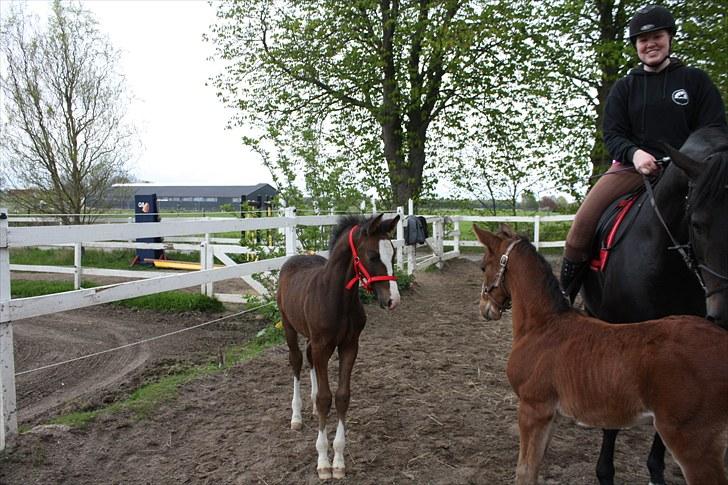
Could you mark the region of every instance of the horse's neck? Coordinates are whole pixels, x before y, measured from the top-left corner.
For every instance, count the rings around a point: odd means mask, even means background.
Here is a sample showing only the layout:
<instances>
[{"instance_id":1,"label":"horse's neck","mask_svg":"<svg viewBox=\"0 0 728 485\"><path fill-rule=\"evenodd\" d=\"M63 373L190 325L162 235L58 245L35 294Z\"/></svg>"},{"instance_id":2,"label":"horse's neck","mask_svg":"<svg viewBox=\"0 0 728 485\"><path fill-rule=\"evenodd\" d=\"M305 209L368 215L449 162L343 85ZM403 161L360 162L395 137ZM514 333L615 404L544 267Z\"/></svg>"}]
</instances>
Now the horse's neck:
<instances>
[{"instance_id":1,"label":"horse's neck","mask_svg":"<svg viewBox=\"0 0 728 485\"><path fill-rule=\"evenodd\" d=\"M506 277L511 281L508 287L511 295L513 328L515 339L536 327L540 326L558 312L557 308L564 303L555 301L556 297L560 299L566 298L559 292L550 290L549 283L553 278L553 285L558 288L558 282L552 273L546 274L543 265L537 260L535 255L524 252L510 258Z\"/></svg>"},{"instance_id":2,"label":"horse's neck","mask_svg":"<svg viewBox=\"0 0 728 485\"><path fill-rule=\"evenodd\" d=\"M688 180L684 173L678 168L671 165L666 170L661 180L656 186L654 190L656 210L659 210L666 223L675 237L681 237L687 234L687 228L683 223L685 215L686 201L688 189ZM654 217L654 209L648 207L646 213L655 225L662 225L657 217ZM660 233L667 237L666 233L663 229Z\"/></svg>"},{"instance_id":3,"label":"horse's neck","mask_svg":"<svg viewBox=\"0 0 728 485\"><path fill-rule=\"evenodd\" d=\"M345 289L346 284L354 277L353 264L353 257L347 243L340 242L331 250L327 262L322 269L322 278L333 286L337 291L342 293L346 292L356 296L358 294L355 289L349 290Z\"/></svg>"}]
</instances>

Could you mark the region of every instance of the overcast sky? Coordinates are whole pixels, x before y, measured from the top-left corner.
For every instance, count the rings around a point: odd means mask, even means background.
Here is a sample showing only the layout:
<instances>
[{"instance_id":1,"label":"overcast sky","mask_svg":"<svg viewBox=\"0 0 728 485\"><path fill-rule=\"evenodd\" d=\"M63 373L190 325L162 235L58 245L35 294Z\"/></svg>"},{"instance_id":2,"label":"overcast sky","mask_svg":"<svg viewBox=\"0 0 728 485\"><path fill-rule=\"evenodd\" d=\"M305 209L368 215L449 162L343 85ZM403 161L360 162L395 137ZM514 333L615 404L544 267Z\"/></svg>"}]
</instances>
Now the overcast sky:
<instances>
[{"instance_id":1,"label":"overcast sky","mask_svg":"<svg viewBox=\"0 0 728 485\"><path fill-rule=\"evenodd\" d=\"M248 151L241 143L242 130L226 130L225 126L230 114L216 97L212 86L204 86L209 78L221 69L206 58L212 54L212 46L202 40L202 35L215 20L215 9L202 0L85 0L81 2L99 21L99 29L108 35L114 47L121 51L121 64L118 69L126 78L127 87L134 98L128 112L130 120L137 129L142 147L133 164L133 175L140 180L169 184L251 185L261 182L271 183L270 174L255 154ZM49 12L50 0L30 0L25 3L43 19ZM0 15L7 10L7 0L0 0Z\"/></svg>"}]
</instances>

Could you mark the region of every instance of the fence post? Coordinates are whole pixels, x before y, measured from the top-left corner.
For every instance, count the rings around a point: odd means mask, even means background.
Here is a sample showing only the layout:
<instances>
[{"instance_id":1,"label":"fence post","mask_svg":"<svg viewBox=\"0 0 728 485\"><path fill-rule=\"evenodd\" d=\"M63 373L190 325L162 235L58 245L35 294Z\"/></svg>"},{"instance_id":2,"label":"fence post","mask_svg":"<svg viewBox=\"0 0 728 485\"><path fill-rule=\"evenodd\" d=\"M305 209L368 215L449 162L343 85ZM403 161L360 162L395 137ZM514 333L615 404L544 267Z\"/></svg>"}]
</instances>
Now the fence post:
<instances>
[{"instance_id":1,"label":"fence post","mask_svg":"<svg viewBox=\"0 0 728 485\"><path fill-rule=\"evenodd\" d=\"M398 206L396 210L399 217L399 220L397 224L396 237L398 242L403 242L404 238L404 210L402 206ZM398 245L396 249L396 267L398 271L404 271L403 248L401 245Z\"/></svg>"},{"instance_id":2,"label":"fence post","mask_svg":"<svg viewBox=\"0 0 728 485\"><path fill-rule=\"evenodd\" d=\"M202 270L212 269L212 261L214 257L212 247L211 249L210 242L209 233L206 233L203 240L200 245L200 266ZM214 292L213 283L210 282L201 284L201 294L212 297Z\"/></svg>"},{"instance_id":3,"label":"fence post","mask_svg":"<svg viewBox=\"0 0 728 485\"><path fill-rule=\"evenodd\" d=\"M74 289L78 290L81 288L82 274L82 255L83 251L82 247L82 243L76 242L74 245Z\"/></svg>"},{"instance_id":4,"label":"fence post","mask_svg":"<svg viewBox=\"0 0 728 485\"><path fill-rule=\"evenodd\" d=\"M0 450L4 450L9 443L17 434L16 395L13 338L13 330L9 312L9 303L11 299L10 276L10 267L8 241L8 216L7 209L3 208L0 211Z\"/></svg>"},{"instance_id":5,"label":"fence post","mask_svg":"<svg viewBox=\"0 0 728 485\"><path fill-rule=\"evenodd\" d=\"M296 207L287 207L285 210L285 218L291 219L292 225L287 225L285 229L286 251L286 256L291 256L296 254L296 248L297 244L296 237L296 223L295 219L296 215Z\"/></svg>"},{"instance_id":6,"label":"fence post","mask_svg":"<svg viewBox=\"0 0 728 485\"><path fill-rule=\"evenodd\" d=\"M416 266L416 244L414 244L406 247L407 267L407 274L411 275L415 272ZM414 211L413 200L409 198L408 203L408 216L414 216Z\"/></svg>"},{"instance_id":7,"label":"fence post","mask_svg":"<svg viewBox=\"0 0 728 485\"><path fill-rule=\"evenodd\" d=\"M443 261L444 253L444 222L443 218L438 218L433 221L433 233L435 245L434 246L435 252L438 259L436 266L438 269L442 269L444 265Z\"/></svg>"},{"instance_id":8,"label":"fence post","mask_svg":"<svg viewBox=\"0 0 728 485\"><path fill-rule=\"evenodd\" d=\"M459 218L453 218L453 230L454 234L453 243L453 249L456 254L460 255L460 222Z\"/></svg>"},{"instance_id":9,"label":"fence post","mask_svg":"<svg viewBox=\"0 0 728 485\"><path fill-rule=\"evenodd\" d=\"M540 215L536 215L535 217L534 215L534 231L533 244L537 251L541 250L540 249L540 243L539 245L540 237Z\"/></svg>"}]
</instances>

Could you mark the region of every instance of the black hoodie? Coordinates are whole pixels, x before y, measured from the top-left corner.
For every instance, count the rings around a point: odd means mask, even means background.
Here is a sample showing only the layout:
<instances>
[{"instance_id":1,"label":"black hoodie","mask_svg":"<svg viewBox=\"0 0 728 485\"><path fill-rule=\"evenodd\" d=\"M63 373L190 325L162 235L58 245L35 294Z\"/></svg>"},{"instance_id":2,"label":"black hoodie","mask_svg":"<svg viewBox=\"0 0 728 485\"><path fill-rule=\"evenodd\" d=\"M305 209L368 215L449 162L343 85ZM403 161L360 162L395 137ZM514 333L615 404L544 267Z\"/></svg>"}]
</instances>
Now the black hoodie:
<instances>
[{"instance_id":1,"label":"black hoodie","mask_svg":"<svg viewBox=\"0 0 728 485\"><path fill-rule=\"evenodd\" d=\"M686 66L679 59L671 58L668 66L660 72L647 72L641 65L616 82L610 92L606 103L604 121L604 142L613 159L632 165L634 152L639 148L658 158L665 156L658 143L662 140L674 147L680 147L691 133L701 127L726 125L725 108L719 92L706 73L699 69Z\"/></svg>"}]
</instances>

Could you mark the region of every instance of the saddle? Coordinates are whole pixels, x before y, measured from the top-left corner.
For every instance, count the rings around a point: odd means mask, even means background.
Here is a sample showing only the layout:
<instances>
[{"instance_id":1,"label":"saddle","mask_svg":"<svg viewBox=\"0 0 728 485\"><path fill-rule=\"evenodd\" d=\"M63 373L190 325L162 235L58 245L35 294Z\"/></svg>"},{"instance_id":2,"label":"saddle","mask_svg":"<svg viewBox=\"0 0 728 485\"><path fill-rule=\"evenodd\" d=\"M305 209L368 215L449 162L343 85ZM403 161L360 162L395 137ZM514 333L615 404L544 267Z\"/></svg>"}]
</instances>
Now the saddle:
<instances>
[{"instance_id":1,"label":"saddle","mask_svg":"<svg viewBox=\"0 0 728 485\"><path fill-rule=\"evenodd\" d=\"M593 271L604 272L611 252L621 241L630 228L646 199L646 189L642 186L634 191L620 197L610 204L601 216L595 234L592 256L589 267Z\"/></svg>"}]
</instances>

